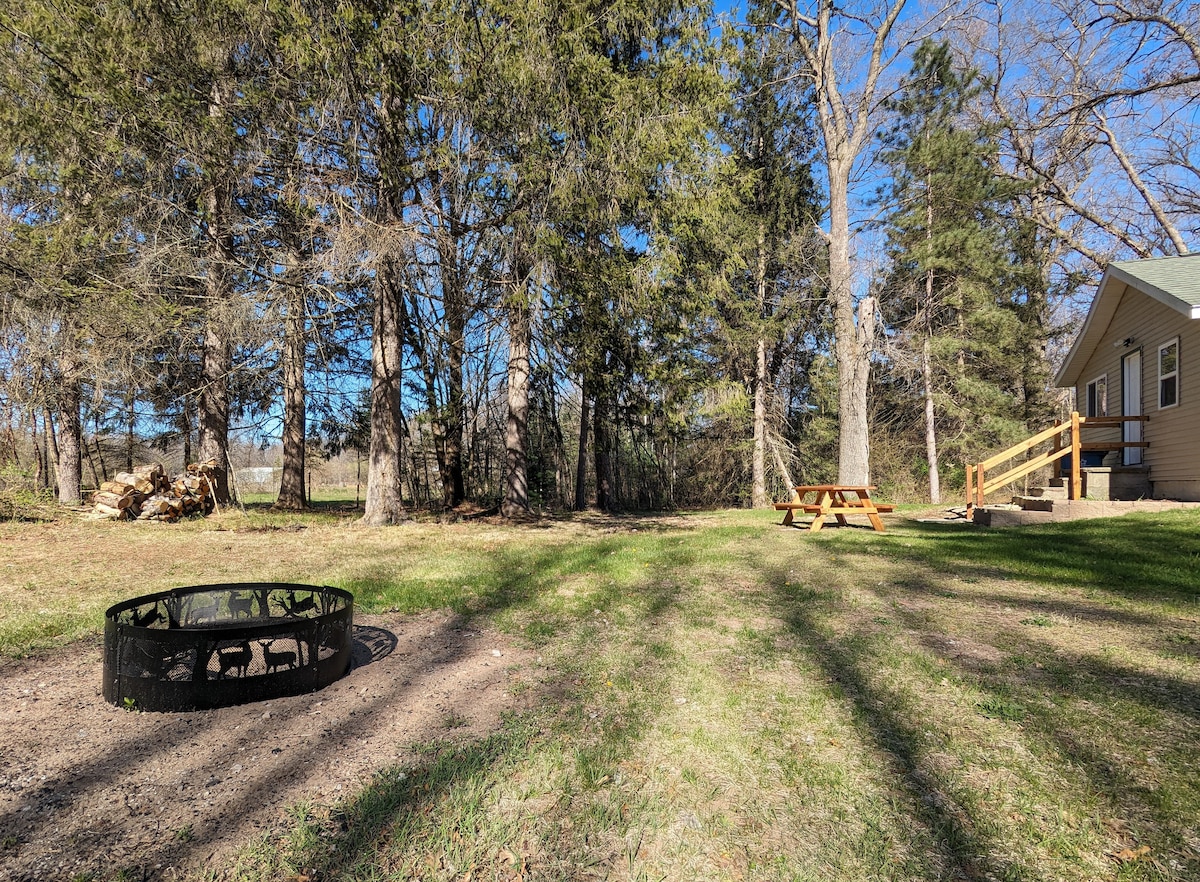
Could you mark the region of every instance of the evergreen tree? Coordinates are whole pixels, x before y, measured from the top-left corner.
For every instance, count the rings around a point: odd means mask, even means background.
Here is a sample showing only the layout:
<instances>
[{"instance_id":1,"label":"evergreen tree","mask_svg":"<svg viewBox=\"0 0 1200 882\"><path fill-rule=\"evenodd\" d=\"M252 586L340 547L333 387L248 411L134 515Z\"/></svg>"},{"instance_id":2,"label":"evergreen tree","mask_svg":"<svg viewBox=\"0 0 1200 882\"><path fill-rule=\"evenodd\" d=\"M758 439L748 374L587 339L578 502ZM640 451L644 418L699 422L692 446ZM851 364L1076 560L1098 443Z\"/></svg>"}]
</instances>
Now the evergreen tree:
<instances>
[{"instance_id":1,"label":"evergreen tree","mask_svg":"<svg viewBox=\"0 0 1200 882\"><path fill-rule=\"evenodd\" d=\"M746 19L753 29L744 35L735 67L737 74L735 107L724 123L737 178L745 184L729 226L741 240L735 247L742 269L730 278L731 295L724 311L731 324L731 341L743 337L744 352L753 367L743 372L753 401L751 473L753 506L768 507L771 499L766 484L768 445L773 448L778 467L788 476L777 443L768 437L768 413L781 413L776 404L775 385L786 356L816 317L815 300L806 296L816 276L811 234L822 212L811 166L816 136L810 123L811 104L806 82L789 77L785 33L778 27L782 14L778 5L753 3Z\"/></svg>"},{"instance_id":2,"label":"evergreen tree","mask_svg":"<svg viewBox=\"0 0 1200 882\"><path fill-rule=\"evenodd\" d=\"M1012 225L1005 220L1004 208L1015 192L995 172L996 147L992 131L967 124L963 110L981 89L977 72L956 70L948 44L926 40L915 50L912 69L890 104L898 123L885 137L882 156L892 169L887 226L890 264L881 299L885 313L895 327L919 392L931 501L940 502L940 460L949 436L955 454L1013 435L1020 417L1017 394L1022 382L1024 336L1029 333L1014 305Z\"/></svg>"}]
</instances>

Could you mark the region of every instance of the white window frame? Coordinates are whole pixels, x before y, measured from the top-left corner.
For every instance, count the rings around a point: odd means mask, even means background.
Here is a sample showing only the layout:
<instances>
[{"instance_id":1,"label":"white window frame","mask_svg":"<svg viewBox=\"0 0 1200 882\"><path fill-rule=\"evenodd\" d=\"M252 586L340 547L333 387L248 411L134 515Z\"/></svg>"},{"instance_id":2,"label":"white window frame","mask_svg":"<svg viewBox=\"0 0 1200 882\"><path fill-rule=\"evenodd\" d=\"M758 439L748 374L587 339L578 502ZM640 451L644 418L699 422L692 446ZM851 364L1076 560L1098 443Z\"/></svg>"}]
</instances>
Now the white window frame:
<instances>
[{"instance_id":1,"label":"white window frame","mask_svg":"<svg viewBox=\"0 0 1200 882\"><path fill-rule=\"evenodd\" d=\"M1158 374L1158 409L1167 409L1178 406L1180 399L1180 388L1179 369L1180 357L1179 336L1159 345L1157 352L1156 366ZM1163 353L1173 346L1175 351L1175 361L1174 370L1164 373L1162 369ZM1164 380L1174 379L1174 401L1169 404L1163 404Z\"/></svg>"},{"instance_id":2,"label":"white window frame","mask_svg":"<svg viewBox=\"0 0 1200 882\"><path fill-rule=\"evenodd\" d=\"M1088 382L1085 386L1085 417L1108 417L1108 374L1103 374ZM1093 404L1098 405L1094 408L1097 412L1093 412ZM1098 393L1103 390L1102 396Z\"/></svg>"}]
</instances>

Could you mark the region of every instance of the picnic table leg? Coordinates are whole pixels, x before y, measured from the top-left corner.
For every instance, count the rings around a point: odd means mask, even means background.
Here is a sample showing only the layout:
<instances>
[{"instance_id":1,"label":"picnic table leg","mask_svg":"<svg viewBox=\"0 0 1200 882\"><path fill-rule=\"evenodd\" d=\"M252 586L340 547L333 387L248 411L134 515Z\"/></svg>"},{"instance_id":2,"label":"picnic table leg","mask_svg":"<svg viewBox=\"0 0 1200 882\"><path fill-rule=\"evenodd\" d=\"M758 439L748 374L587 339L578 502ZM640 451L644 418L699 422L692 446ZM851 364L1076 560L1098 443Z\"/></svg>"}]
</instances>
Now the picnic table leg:
<instances>
[{"instance_id":1,"label":"picnic table leg","mask_svg":"<svg viewBox=\"0 0 1200 882\"><path fill-rule=\"evenodd\" d=\"M830 506L845 508L848 504L844 494L840 491L830 495ZM839 526L848 526L848 522L844 514L839 513L835 515Z\"/></svg>"},{"instance_id":2,"label":"picnic table leg","mask_svg":"<svg viewBox=\"0 0 1200 882\"><path fill-rule=\"evenodd\" d=\"M781 526L788 526L792 525L794 516L794 509L788 508L785 512Z\"/></svg>"},{"instance_id":3,"label":"picnic table leg","mask_svg":"<svg viewBox=\"0 0 1200 882\"><path fill-rule=\"evenodd\" d=\"M821 530L824 522L824 515L820 513L816 513L809 527L810 532L816 532Z\"/></svg>"},{"instance_id":4,"label":"picnic table leg","mask_svg":"<svg viewBox=\"0 0 1200 882\"><path fill-rule=\"evenodd\" d=\"M862 506L874 530L880 532L884 532L884 526L877 509L868 494L864 496L861 492L858 495L858 504Z\"/></svg>"}]
</instances>

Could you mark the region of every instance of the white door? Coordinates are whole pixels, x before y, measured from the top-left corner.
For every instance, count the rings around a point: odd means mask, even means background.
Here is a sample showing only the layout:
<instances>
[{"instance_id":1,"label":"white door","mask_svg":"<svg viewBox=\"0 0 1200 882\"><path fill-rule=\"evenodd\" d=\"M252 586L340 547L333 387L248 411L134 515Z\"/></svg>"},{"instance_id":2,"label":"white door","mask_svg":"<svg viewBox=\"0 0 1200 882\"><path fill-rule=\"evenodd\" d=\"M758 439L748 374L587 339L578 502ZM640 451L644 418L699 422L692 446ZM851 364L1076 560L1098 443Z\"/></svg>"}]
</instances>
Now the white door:
<instances>
[{"instance_id":1,"label":"white door","mask_svg":"<svg viewBox=\"0 0 1200 882\"><path fill-rule=\"evenodd\" d=\"M1136 416L1141 415L1142 384L1141 379L1141 350L1129 353L1122 359L1122 391L1124 416ZM1128 442L1142 442L1142 424L1139 420L1123 423L1123 441ZM1128 447L1123 450L1123 464L1129 466L1142 464L1142 447Z\"/></svg>"}]
</instances>

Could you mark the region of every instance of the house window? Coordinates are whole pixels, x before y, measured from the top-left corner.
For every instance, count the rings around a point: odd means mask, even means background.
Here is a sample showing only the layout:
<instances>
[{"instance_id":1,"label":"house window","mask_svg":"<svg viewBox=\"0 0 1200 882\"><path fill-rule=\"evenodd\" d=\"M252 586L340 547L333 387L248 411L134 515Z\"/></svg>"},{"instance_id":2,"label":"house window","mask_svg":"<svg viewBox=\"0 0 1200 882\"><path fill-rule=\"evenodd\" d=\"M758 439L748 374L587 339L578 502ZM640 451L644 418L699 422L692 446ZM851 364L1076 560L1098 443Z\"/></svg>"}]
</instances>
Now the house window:
<instances>
[{"instance_id":1,"label":"house window","mask_svg":"<svg viewBox=\"0 0 1200 882\"><path fill-rule=\"evenodd\" d=\"M1104 417L1108 415L1107 404L1107 374L1088 383L1086 387L1086 417Z\"/></svg>"},{"instance_id":2,"label":"house window","mask_svg":"<svg viewBox=\"0 0 1200 882\"><path fill-rule=\"evenodd\" d=\"M1178 337L1159 347L1158 354L1158 372L1159 408L1167 408L1177 405L1179 398L1178 378L1179 344Z\"/></svg>"}]
</instances>

